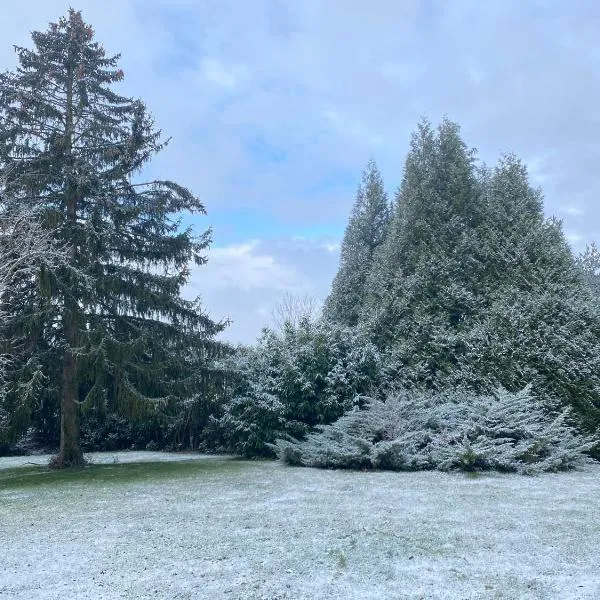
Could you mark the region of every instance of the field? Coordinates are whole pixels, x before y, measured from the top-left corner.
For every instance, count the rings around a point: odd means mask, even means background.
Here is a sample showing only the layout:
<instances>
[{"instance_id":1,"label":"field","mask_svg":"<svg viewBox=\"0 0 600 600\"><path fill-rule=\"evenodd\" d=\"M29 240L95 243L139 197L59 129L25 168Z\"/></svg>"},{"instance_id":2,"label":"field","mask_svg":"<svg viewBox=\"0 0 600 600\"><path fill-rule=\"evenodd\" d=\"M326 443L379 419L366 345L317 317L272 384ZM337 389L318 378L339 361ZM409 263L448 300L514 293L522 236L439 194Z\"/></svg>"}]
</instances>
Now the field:
<instances>
[{"instance_id":1,"label":"field","mask_svg":"<svg viewBox=\"0 0 600 600\"><path fill-rule=\"evenodd\" d=\"M78 473L57 473L27 462L43 463L42 457L0 458L0 599L50 599L254 599L517 598L600 599L600 466L589 467L586 471L530 478L504 475L469 476L437 473L367 473L288 468L274 462L249 462L229 458L151 453L92 454L94 465Z\"/></svg>"}]
</instances>

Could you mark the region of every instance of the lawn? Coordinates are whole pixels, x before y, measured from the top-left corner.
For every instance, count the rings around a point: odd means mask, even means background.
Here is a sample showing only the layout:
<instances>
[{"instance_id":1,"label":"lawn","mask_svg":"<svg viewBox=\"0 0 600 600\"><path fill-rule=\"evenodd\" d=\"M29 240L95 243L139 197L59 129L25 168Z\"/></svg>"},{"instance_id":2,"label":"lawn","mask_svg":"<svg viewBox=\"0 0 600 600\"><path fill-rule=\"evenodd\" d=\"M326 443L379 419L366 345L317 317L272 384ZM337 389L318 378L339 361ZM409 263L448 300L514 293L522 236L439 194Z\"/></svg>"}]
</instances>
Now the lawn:
<instances>
[{"instance_id":1,"label":"lawn","mask_svg":"<svg viewBox=\"0 0 600 600\"><path fill-rule=\"evenodd\" d=\"M600 466L588 467L586 471L536 477L493 475L470 477L461 474L421 473L368 473L289 468L274 462L249 462L229 458L153 453L92 454L93 466L76 473L56 473L28 462L44 463L42 457L0 458L0 598L29 600L42 599L256 599L515 598L600 599Z\"/></svg>"}]
</instances>

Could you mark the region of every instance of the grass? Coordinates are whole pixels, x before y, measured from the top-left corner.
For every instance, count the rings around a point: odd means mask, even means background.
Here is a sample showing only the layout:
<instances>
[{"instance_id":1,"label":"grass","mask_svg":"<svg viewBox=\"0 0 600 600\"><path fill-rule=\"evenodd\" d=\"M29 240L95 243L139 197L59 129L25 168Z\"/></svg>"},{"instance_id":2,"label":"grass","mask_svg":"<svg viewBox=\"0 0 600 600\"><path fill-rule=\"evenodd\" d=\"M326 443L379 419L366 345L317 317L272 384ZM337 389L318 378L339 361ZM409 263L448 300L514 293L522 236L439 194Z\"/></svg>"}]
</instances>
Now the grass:
<instances>
[{"instance_id":1,"label":"grass","mask_svg":"<svg viewBox=\"0 0 600 600\"><path fill-rule=\"evenodd\" d=\"M46 466L29 466L8 468L0 471L0 492L3 491L34 488L40 486L58 486L73 485L84 486L99 485L103 486L125 484L137 482L153 482L169 479L179 479L189 477L198 477L207 472L242 468L243 462L232 459L222 459L217 461L213 460L187 460L179 462L146 462L134 463L90 464L80 469L73 469L61 470L51 469Z\"/></svg>"},{"instance_id":2,"label":"grass","mask_svg":"<svg viewBox=\"0 0 600 600\"><path fill-rule=\"evenodd\" d=\"M226 458L134 453L93 456L95 464L76 472L59 472L15 463L15 459L0 459L0 599L22 600L58 598L112 600L119 598L279 600L397 598L456 599L599 599L600 574L597 568L597 549L600 544L600 467L566 474L525 477L492 474L475 478L437 473L365 473L288 468L277 463L234 460Z\"/></svg>"}]
</instances>

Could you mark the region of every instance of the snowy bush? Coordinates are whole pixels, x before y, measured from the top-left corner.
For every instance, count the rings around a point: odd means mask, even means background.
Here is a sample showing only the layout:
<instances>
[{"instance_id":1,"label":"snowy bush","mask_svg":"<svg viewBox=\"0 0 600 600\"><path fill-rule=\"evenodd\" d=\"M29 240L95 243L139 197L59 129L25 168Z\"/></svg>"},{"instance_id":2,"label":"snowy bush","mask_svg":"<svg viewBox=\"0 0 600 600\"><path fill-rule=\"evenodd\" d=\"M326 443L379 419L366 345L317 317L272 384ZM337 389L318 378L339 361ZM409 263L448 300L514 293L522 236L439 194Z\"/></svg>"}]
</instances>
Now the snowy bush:
<instances>
[{"instance_id":1,"label":"snowy bush","mask_svg":"<svg viewBox=\"0 0 600 600\"><path fill-rule=\"evenodd\" d=\"M275 446L278 457L288 464L327 468L381 469L394 470L492 470L530 474L571 469L589 460L585 454L597 440L581 436L569 423L569 410L549 412L547 407L531 393L529 386L519 392L511 393L501 389L491 396L477 396L469 392L458 392L443 394L401 391L390 396L385 402L374 399L370 400L366 409L349 412L336 422L308 435L305 440L278 439Z\"/></svg>"},{"instance_id":2,"label":"snowy bush","mask_svg":"<svg viewBox=\"0 0 600 600\"><path fill-rule=\"evenodd\" d=\"M314 426L333 422L347 411L361 404L361 397L377 388L381 383L381 360L376 349L359 331L304 319L295 324L287 322L280 332L265 330L256 347L240 349L226 364L231 374L229 383L228 396L219 424L229 450L248 456L274 455L270 445L278 437L289 435L299 439Z\"/></svg>"}]
</instances>

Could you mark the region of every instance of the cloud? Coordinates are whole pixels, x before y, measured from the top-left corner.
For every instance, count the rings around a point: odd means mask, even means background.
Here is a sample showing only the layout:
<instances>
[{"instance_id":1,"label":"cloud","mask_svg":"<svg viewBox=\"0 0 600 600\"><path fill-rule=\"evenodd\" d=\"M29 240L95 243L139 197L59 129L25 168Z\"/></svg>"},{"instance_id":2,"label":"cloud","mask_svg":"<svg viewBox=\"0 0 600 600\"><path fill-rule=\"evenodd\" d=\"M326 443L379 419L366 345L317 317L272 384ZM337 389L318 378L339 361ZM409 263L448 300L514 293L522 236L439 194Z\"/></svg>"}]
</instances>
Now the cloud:
<instances>
[{"instance_id":1,"label":"cloud","mask_svg":"<svg viewBox=\"0 0 600 600\"><path fill-rule=\"evenodd\" d=\"M225 88L236 88L247 78L247 70L243 67L239 65L227 66L218 60L213 58L206 57L201 60L203 73L207 80Z\"/></svg>"},{"instance_id":2,"label":"cloud","mask_svg":"<svg viewBox=\"0 0 600 600\"><path fill-rule=\"evenodd\" d=\"M207 266L203 266L203 276L212 277L214 289L238 288L242 293L253 289L270 290L291 290L301 285L299 273L292 267L279 263L274 256L261 252L259 240L252 240L242 244L215 248L209 252L210 260Z\"/></svg>"},{"instance_id":3,"label":"cloud","mask_svg":"<svg viewBox=\"0 0 600 600\"><path fill-rule=\"evenodd\" d=\"M206 204L216 244L209 257L222 271L207 265L194 274L196 287L218 315L228 313L236 320L230 335L246 339L270 310L272 296L294 284L325 297L336 268L336 248L353 200L360 173L370 156L377 160L391 195L400 182L411 130L423 114L435 122L445 114L461 123L465 139L489 165L503 152L512 151L526 159L534 184L544 187L547 215L560 214L576 247L600 237L600 181L597 177L600 135L597 24L600 19L599 2L485 2L466 0L460 2L375 0L365 3L331 0L323 2L208 0L79 0L78 5L109 52L121 52L126 78L120 89L146 101L171 143L150 165L148 174L171 178L193 189ZM43 28L67 10L71 0L7 0L0 24L0 69L15 67L12 43L27 45L30 31Z\"/></svg>"},{"instance_id":4,"label":"cloud","mask_svg":"<svg viewBox=\"0 0 600 600\"><path fill-rule=\"evenodd\" d=\"M560 208L560 211L566 214L573 216L579 216L583 215L585 211L582 209L578 207L574 206L565 206Z\"/></svg>"},{"instance_id":5,"label":"cloud","mask_svg":"<svg viewBox=\"0 0 600 600\"><path fill-rule=\"evenodd\" d=\"M263 326L271 325L271 314L279 302L288 294L301 297L308 296L320 303L328 292L329 285L338 260L337 244L330 238L308 239L298 236L294 239L260 240L248 240L242 243L212 248L208 254L209 262L192 270L189 284L185 290L185 297L192 298L200 295L209 314L217 320L230 318L233 322L223 335L224 339L249 343L256 339Z\"/></svg>"}]
</instances>

